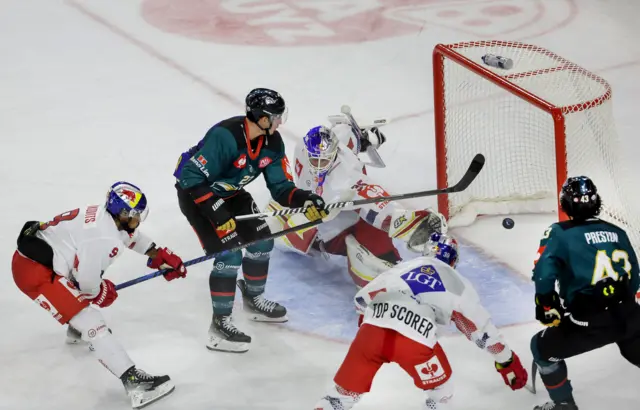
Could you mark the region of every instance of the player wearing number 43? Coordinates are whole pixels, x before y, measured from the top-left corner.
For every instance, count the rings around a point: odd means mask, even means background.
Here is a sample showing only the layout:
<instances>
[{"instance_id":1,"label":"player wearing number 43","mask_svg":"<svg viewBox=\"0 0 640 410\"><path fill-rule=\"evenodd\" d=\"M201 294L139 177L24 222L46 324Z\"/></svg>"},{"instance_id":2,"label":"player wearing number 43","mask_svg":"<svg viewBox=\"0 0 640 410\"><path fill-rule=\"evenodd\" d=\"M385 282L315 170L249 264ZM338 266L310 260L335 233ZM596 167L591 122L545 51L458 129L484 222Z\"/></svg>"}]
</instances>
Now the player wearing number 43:
<instances>
[{"instance_id":1,"label":"player wearing number 43","mask_svg":"<svg viewBox=\"0 0 640 410\"><path fill-rule=\"evenodd\" d=\"M452 370L445 353L438 341L438 326L453 323L470 341L493 356L496 369L510 388L516 390L525 386L528 376L517 355L508 348L502 336L492 322L489 313L480 305L479 297L468 280L454 270L458 259L457 241L445 234L433 233L424 247L423 256L399 264L378 276L356 294L355 299L356 310L360 313L360 327L340 368L334 378L335 383L321 400L315 405L314 410L351 409L359 400L363 394L370 391L373 378L383 363L396 363L409 374L417 387L426 393L422 406L423 410L441 410L448 409L453 392L452 381Z\"/></svg>"},{"instance_id":2,"label":"player wearing number 43","mask_svg":"<svg viewBox=\"0 0 640 410\"><path fill-rule=\"evenodd\" d=\"M276 239L276 245L280 248L306 254L319 250L331 254L347 256L348 272L357 286L362 287L380 273L398 262L400 257L392 239L398 239L406 242L410 250L419 251L413 243L423 244L432 232L446 229L444 217L437 212L429 210L409 211L399 208L396 202L381 202L364 206L354 211L332 211L323 224L303 232L298 232ZM294 167L296 185L300 188L310 188L323 197L327 203L389 196L385 189L373 182L366 172L365 163L360 160L359 154L380 147L386 140L385 135L377 128L359 130L345 117L339 115L329 117L333 127L318 126L311 129L299 143L295 150ZM301 225L307 221L300 215L271 219L272 228L279 229ZM272 201L268 206L269 210L282 209Z\"/></svg>"},{"instance_id":3,"label":"player wearing number 43","mask_svg":"<svg viewBox=\"0 0 640 410\"><path fill-rule=\"evenodd\" d=\"M638 261L625 230L597 218L601 207L601 199L594 184L588 177L571 177L563 184L560 195L560 206L571 220L553 224L545 232L540 244L539 257L533 270L536 292L536 318L548 327L532 337L531 350L540 374L552 401L533 409L538 410L577 410L565 359L599 348L616 342L623 357L633 364L640 367L640 305L636 304L635 296L640 283ZM559 295L555 290L557 281L559 285Z\"/></svg>"},{"instance_id":4,"label":"player wearing number 43","mask_svg":"<svg viewBox=\"0 0 640 410\"><path fill-rule=\"evenodd\" d=\"M99 362L121 380L134 408L141 408L172 392L175 387L168 376L152 376L137 368L107 326L100 312L90 305L95 305L102 308L110 306L118 296L113 283L102 276L115 259L127 248L148 256L147 265L152 268L175 268L164 276L168 280L186 276L187 271L181 259L166 248L158 248L150 239L137 229L148 213L146 196L135 185L124 182L117 182L108 191L106 203L72 210L57 216L51 221L46 223L31 221L26 223L19 233L17 251L13 254L12 266L13 278L18 288L47 311L62 324L69 324L70 335L77 334L84 341L89 343L90 349Z\"/></svg>"},{"instance_id":5,"label":"player wearing number 43","mask_svg":"<svg viewBox=\"0 0 640 410\"><path fill-rule=\"evenodd\" d=\"M293 182L283 140L277 129L287 118L287 110L284 99L276 91L260 88L251 91L246 98L246 115L229 118L213 126L199 143L181 155L174 175L177 179L176 187L180 208L199 238L206 254L216 253L243 243L261 239L271 233L266 222L258 219L236 222L235 216L259 212L252 197L243 187L262 174L272 197L282 206L307 207L305 215L309 220L317 220L326 215L322 198L307 190L297 189ZM247 352L251 338L239 330L230 320L235 296L236 282L242 293L245 309L250 312L250 318L257 321L282 322L287 320L285 307L263 297L266 284L273 241L268 239L247 247L245 255L239 250L216 257L209 282L213 312L207 347L212 350ZM242 268L244 279L237 281L238 268Z\"/></svg>"}]
</instances>

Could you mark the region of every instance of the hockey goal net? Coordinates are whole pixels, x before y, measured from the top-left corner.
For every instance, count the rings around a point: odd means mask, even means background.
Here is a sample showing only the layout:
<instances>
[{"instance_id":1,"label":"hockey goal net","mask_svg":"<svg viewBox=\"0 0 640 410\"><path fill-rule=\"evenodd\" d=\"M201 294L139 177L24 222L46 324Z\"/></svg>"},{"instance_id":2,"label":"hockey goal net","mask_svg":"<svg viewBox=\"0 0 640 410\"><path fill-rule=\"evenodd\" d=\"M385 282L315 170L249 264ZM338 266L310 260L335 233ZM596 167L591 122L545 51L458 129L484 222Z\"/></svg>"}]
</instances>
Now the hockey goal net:
<instances>
[{"instance_id":1,"label":"hockey goal net","mask_svg":"<svg viewBox=\"0 0 640 410\"><path fill-rule=\"evenodd\" d=\"M587 175L593 180L602 196L604 206L601 217L627 229L637 250L639 243L640 220L630 206L633 202L627 199L629 175L622 163L620 148L614 124L611 87L604 79L544 48L516 42L478 41L436 46L433 53L437 172L439 189L459 180L476 152L486 155L486 166L474 182L465 192L439 197L439 209L450 221L451 226L469 225L478 215L557 212L560 220L567 219L559 208L558 193L567 176ZM488 53L512 59L513 68L506 70L485 65L480 57Z\"/></svg>"}]
</instances>

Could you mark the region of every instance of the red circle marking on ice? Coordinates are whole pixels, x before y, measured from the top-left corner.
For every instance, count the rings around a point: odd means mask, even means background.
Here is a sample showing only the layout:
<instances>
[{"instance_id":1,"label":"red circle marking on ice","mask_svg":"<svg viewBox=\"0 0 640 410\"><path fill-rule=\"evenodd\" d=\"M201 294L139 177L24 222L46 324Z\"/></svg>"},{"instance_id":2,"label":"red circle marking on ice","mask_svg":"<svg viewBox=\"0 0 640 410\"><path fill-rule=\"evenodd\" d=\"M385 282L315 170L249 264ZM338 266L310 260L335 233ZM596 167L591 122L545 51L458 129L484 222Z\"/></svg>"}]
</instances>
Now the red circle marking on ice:
<instances>
[{"instance_id":1,"label":"red circle marking on ice","mask_svg":"<svg viewBox=\"0 0 640 410\"><path fill-rule=\"evenodd\" d=\"M545 13L545 8L536 8L527 0L510 0L484 7L473 0L450 5L448 0L283 0L142 0L141 15L151 25L163 31L203 41L234 45L269 46L310 46L358 43L394 37L421 33L431 27L439 27L445 18L448 28L481 37L490 35L492 37L518 30L537 23ZM514 19L494 18L517 15L522 18ZM575 0L558 0L558 2L571 2ZM521 3L521 6L503 3Z\"/></svg>"},{"instance_id":2,"label":"red circle marking on ice","mask_svg":"<svg viewBox=\"0 0 640 410\"><path fill-rule=\"evenodd\" d=\"M523 12L523 9L521 7L509 5L505 5L501 6L489 6L481 9L481 13L489 16L498 17L503 17L512 16Z\"/></svg>"},{"instance_id":3,"label":"red circle marking on ice","mask_svg":"<svg viewBox=\"0 0 640 410\"><path fill-rule=\"evenodd\" d=\"M468 19L470 20L465 20L464 23L466 26L475 27L487 26L493 23L489 20L485 19Z\"/></svg>"},{"instance_id":4,"label":"red circle marking on ice","mask_svg":"<svg viewBox=\"0 0 640 410\"><path fill-rule=\"evenodd\" d=\"M437 13L436 16L442 18L454 18L459 17L463 14L461 11L457 10L444 10Z\"/></svg>"}]
</instances>

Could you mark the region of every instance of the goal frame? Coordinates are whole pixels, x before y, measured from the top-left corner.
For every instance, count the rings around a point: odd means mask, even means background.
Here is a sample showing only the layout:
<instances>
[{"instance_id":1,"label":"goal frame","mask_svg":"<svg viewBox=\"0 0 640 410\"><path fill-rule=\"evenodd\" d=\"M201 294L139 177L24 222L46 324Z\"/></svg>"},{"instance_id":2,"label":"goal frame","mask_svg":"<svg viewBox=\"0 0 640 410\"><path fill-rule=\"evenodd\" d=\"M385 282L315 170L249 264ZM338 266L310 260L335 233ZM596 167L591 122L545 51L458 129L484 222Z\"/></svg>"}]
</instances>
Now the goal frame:
<instances>
[{"instance_id":1,"label":"goal frame","mask_svg":"<svg viewBox=\"0 0 640 410\"><path fill-rule=\"evenodd\" d=\"M611 98L611 88L605 80L558 55L544 48L524 43L509 41L473 41L451 44L437 44L432 53L433 73L434 116L437 177L437 185L438 189L446 188L448 184L447 175L446 121L447 117L445 95L445 58L459 65L550 115L553 121L554 133L556 185L558 194L567 177L567 158L565 124L565 114L582 111L602 104ZM519 78L544 74L562 70L576 71L604 85L607 91L599 97L591 100L568 106L557 106L509 81L509 78ZM501 76L457 52L456 49L471 47L483 47L488 45L522 48L543 54L557 61L558 65L554 67L529 71L511 75ZM438 200L438 206L439 212L449 219L449 202L448 195L439 195ZM568 220L567 216L562 210L557 200L558 220Z\"/></svg>"}]
</instances>

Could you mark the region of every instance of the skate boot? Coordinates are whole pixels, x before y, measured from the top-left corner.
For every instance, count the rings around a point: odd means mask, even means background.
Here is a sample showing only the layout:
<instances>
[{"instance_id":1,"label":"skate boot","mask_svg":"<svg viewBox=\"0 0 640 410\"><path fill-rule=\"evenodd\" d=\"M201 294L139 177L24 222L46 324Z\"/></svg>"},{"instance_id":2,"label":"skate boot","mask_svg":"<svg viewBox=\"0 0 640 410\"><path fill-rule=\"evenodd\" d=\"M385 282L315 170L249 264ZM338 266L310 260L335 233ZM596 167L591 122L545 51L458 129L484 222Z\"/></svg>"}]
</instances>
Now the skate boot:
<instances>
[{"instance_id":1,"label":"skate boot","mask_svg":"<svg viewBox=\"0 0 640 410\"><path fill-rule=\"evenodd\" d=\"M68 325L66 336L66 340L65 343L68 344L87 344L86 342L82 340L82 337L81 332L74 328L70 325Z\"/></svg>"},{"instance_id":2,"label":"skate boot","mask_svg":"<svg viewBox=\"0 0 640 410\"><path fill-rule=\"evenodd\" d=\"M535 406L533 410L578 410L577 406L573 400L568 400L566 401L558 402L550 401L542 405Z\"/></svg>"},{"instance_id":3,"label":"skate boot","mask_svg":"<svg viewBox=\"0 0 640 410\"><path fill-rule=\"evenodd\" d=\"M134 409L140 409L173 392L175 388L168 375L160 376L152 376L133 366L124 373L120 378L131 401L131 404Z\"/></svg>"},{"instance_id":4,"label":"skate boot","mask_svg":"<svg viewBox=\"0 0 640 410\"><path fill-rule=\"evenodd\" d=\"M286 308L278 303L264 298L262 294L255 296L251 296L247 295L246 283L242 279L237 281L237 285L241 290L243 297L243 303L245 310L249 315L249 319L261 322L269 322L282 323L288 321L287 312Z\"/></svg>"},{"instance_id":5,"label":"skate boot","mask_svg":"<svg viewBox=\"0 0 640 410\"><path fill-rule=\"evenodd\" d=\"M214 313L209 332L209 338L206 347L210 350L238 353L243 353L249 350L249 345L251 342L251 337L238 330L232 322L232 319L230 315L215 315Z\"/></svg>"}]
</instances>

